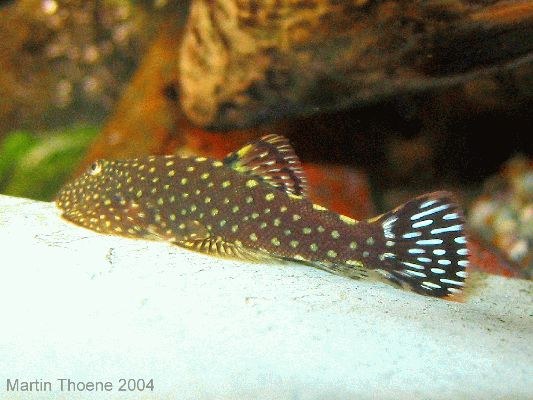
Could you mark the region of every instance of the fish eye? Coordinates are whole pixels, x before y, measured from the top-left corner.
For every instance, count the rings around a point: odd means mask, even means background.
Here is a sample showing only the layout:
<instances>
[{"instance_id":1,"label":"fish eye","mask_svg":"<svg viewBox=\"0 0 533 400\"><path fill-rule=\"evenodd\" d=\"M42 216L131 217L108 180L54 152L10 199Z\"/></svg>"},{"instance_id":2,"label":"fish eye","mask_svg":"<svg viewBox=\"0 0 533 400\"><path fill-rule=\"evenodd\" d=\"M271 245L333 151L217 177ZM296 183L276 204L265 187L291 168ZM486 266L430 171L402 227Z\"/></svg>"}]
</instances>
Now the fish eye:
<instances>
[{"instance_id":1,"label":"fish eye","mask_svg":"<svg viewBox=\"0 0 533 400\"><path fill-rule=\"evenodd\" d=\"M95 163L92 163L89 169L89 171L91 175L95 175L101 172L102 168L102 167L101 163L97 162L93 162Z\"/></svg>"}]
</instances>

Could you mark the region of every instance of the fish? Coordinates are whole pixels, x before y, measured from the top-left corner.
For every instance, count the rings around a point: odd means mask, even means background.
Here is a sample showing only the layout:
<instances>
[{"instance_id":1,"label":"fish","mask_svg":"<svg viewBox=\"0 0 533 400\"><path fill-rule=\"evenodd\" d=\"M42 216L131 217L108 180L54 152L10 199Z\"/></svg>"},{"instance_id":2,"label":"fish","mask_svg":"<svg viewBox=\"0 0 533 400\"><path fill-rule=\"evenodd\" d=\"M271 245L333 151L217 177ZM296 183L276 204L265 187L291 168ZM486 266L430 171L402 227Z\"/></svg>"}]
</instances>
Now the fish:
<instances>
[{"instance_id":1,"label":"fish","mask_svg":"<svg viewBox=\"0 0 533 400\"><path fill-rule=\"evenodd\" d=\"M462 295L467 277L468 255L463 212L451 193L440 191L421 195L388 212L367 220L358 221L348 216L336 213L312 202L307 195L307 181L301 163L287 139L280 135L271 134L262 137L229 154L221 161L204 157L173 155L151 156L126 160L97 160L82 175L63 186L55 200L63 218L83 227L105 234L164 241L209 255L257 261L296 261L353 279L376 278L416 293L451 300Z\"/></svg>"}]
</instances>

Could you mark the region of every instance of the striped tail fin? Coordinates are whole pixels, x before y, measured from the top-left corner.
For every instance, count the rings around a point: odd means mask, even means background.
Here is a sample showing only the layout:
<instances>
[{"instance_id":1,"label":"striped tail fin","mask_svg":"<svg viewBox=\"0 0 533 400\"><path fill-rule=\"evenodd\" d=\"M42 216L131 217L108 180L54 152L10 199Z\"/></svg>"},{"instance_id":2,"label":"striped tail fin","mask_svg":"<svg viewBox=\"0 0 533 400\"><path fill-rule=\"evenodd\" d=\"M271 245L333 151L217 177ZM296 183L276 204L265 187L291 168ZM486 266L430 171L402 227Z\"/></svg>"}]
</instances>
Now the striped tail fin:
<instances>
[{"instance_id":1,"label":"striped tail fin","mask_svg":"<svg viewBox=\"0 0 533 400\"><path fill-rule=\"evenodd\" d=\"M449 192L434 192L416 198L369 222L382 234L386 250L381 254L378 272L394 283L405 286L418 293L438 297L458 296L462 293L467 273L465 269L468 265L468 254L466 237L464 231L464 218L460 209Z\"/></svg>"}]
</instances>

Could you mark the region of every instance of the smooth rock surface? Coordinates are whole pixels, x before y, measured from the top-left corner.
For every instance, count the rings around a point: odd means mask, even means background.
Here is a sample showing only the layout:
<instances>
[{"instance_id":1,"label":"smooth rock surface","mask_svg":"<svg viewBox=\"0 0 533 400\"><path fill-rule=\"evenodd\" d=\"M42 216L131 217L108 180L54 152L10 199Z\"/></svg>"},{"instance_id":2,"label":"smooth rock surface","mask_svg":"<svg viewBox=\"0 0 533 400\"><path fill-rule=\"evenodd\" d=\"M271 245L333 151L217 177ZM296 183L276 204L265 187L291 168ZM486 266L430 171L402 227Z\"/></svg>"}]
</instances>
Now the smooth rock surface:
<instances>
[{"instance_id":1,"label":"smooth rock surface","mask_svg":"<svg viewBox=\"0 0 533 400\"><path fill-rule=\"evenodd\" d=\"M213 258L161 243L100 235L63 221L53 204L0 196L0 317L0 399L81 398L126 399L453 399L533 399L533 283L490 276L464 303L454 303L401 291L380 283L351 280L298 264L254 264ZM108 392L61 392L59 377L79 381L111 381L114 389ZM52 391L30 393L7 391L7 380L51 382ZM154 391L119 392L119 378L153 380Z\"/></svg>"}]
</instances>

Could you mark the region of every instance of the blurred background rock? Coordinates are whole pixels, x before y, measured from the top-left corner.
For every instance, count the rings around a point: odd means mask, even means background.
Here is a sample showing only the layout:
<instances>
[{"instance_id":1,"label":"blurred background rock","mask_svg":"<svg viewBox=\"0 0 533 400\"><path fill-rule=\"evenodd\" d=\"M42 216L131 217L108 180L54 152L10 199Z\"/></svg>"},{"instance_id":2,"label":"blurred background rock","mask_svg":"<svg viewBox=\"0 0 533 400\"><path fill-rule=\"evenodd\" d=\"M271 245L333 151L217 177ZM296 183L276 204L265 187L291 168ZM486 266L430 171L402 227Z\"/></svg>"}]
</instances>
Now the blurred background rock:
<instances>
[{"instance_id":1,"label":"blurred background rock","mask_svg":"<svg viewBox=\"0 0 533 400\"><path fill-rule=\"evenodd\" d=\"M473 257L488 270L510 276L527 276L532 271L531 191L516 188L530 187L533 116L533 4L528 1L436 1L417 3L405 1L282 1L277 4L259 1L213 1L193 0L192 11L190 1L168 0L24 0L0 2L0 192L50 201L62 183L97 158L118 158L175 152L202 154L219 158L249 140L269 132L289 136L310 178L312 199L340 212L363 218L392 207L410 197L430 190L449 189L457 193L471 220ZM287 42L284 29L288 20L299 23ZM192 103L210 107L199 113L200 108L182 107ZM363 96L353 89L354 82L365 88ZM343 79L331 80L331 69ZM305 82L305 90L293 82Z\"/></svg>"},{"instance_id":2,"label":"blurred background rock","mask_svg":"<svg viewBox=\"0 0 533 400\"><path fill-rule=\"evenodd\" d=\"M69 1L55 0L22 0L0 2L0 127L0 136L14 129L44 130L74 123L101 124L112 111L158 27L158 21L170 6L168 1L76 0Z\"/></svg>"}]
</instances>

